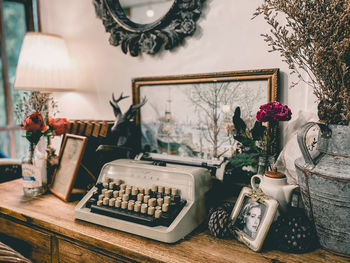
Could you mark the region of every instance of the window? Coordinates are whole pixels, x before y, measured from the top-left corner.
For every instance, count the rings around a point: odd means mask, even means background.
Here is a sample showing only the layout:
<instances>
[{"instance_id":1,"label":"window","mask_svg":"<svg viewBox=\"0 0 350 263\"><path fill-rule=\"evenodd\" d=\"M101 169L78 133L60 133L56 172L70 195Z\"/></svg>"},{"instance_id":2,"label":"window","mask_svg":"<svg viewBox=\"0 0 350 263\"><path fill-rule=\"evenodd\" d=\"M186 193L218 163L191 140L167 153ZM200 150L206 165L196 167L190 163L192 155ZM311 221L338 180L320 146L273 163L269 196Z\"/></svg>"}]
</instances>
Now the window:
<instances>
[{"instance_id":1,"label":"window","mask_svg":"<svg viewBox=\"0 0 350 263\"><path fill-rule=\"evenodd\" d=\"M27 31L33 31L37 28L38 20L36 0L0 0L0 152L11 158L21 158L25 148L26 140L22 137L23 133L14 115L13 110L20 97L24 95L24 92L14 90L13 88L18 58L21 46L24 36Z\"/></svg>"}]
</instances>

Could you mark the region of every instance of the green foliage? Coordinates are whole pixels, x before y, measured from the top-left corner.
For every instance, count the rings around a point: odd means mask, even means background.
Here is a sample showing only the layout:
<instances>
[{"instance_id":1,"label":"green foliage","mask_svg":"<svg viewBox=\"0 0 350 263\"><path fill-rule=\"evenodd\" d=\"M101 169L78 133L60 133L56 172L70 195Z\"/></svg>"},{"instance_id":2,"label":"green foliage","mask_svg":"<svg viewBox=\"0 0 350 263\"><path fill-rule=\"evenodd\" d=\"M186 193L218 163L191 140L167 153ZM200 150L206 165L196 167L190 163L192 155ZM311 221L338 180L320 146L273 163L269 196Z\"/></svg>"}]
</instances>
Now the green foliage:
<instances>
[{"instance_id":1,"label":"green foliage","mask_svg":"<svg viewBox=\"0 0 350 263\"><path fill-rule=\"evenodd\" d=\"M230 163L233 166L231 167L240 168L244 166L250 166L255 167L258 165L258 161L259 153L255 152L244 152L240 154L234 156L234 158L231 158Z\"/></svg>"}]
</instances>

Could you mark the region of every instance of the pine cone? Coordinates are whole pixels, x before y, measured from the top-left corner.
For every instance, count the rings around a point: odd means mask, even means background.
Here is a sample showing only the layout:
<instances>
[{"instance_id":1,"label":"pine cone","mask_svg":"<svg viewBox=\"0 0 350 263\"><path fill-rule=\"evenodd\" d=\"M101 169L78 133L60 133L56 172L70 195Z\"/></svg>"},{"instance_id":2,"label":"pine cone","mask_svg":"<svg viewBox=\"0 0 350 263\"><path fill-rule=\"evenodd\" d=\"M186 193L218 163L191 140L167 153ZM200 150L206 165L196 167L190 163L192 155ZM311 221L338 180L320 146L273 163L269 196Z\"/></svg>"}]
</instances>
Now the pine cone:
<instances>
[{"instance_id":1,"label":"pine cone","mask_svg":"<svg viewBox=\"0 0 350 263\"><path fill-rule=\"evenodd\" d=\"M317 241L314 229L310 222L304 213L302 209L296 209L292 209L285 215L281 215L276 222L272 225L271 234L271 239L274 247L278 249L286 252L299 253L303 253L311 250L316 247Z\"/></svg>"},{"instance_id":2,"label":"pine cone","mask_svg":"<svg viewBox=\"0 0 350 263\"><path fill-rule=\"evenodd\" d=\"M210 219L211 214L217 210L222 209L227 212L229 216L231 215L233 208L235 204L236 203L230 202L223 202L225 203L221 203L218 207L210 207L209 211L208 212L208 216Z\"/></svg>"},{"instance_id":3,"label":"pine cone","mask_svg":"<svg viewBox=\"0 0 350 263\"><path fill-rule=\"evenodd\" d=\"M208 227L212 235L216 237L221 238L228 237L230 234L229 227L231 220L229 219L229 215L224 209L220 208L220 209L214 211L211 215L208 223Z\"/></svg>"},{"instance_id":4,"label":"pine cone","mask_svg":"<svg viewBox=\"0 0 350 263\"><path fill-rule=\"evenodd\" d=\"M235 203L231 202L225 202L223 203L218 207L221 208L226 211L230 216L234 207Z\"/></svg>"}]
</instances>

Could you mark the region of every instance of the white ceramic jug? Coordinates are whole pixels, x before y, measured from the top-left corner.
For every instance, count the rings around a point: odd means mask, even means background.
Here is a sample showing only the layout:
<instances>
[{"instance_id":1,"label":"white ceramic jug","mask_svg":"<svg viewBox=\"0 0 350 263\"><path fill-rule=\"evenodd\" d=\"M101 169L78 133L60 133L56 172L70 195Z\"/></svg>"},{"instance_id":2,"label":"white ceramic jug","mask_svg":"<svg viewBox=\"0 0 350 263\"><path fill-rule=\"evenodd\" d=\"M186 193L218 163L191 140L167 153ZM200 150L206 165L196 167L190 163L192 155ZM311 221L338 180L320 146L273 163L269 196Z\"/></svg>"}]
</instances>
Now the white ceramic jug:
<instances>
[{"instance_id":1,"label":"white ceramic jug","mask_svg":"<svg viewBox=\"0 0 350 263\"><path fill-rule=\"evenodd\" d=\"M275 199L279 202L279 208L281 212L286 212L288 208L288 204L290 203L292 193L294 189L298 187L297 185L292 185L288 184L286 176L282 173L277 172L276 168L272 171L267 171L264 176L259 174L252 176L251 181L251 185L253 189L259 188L267 195ZM256 178L260 178L260 183L258 187L256 184Z\"/></svg>"}]
</instances>

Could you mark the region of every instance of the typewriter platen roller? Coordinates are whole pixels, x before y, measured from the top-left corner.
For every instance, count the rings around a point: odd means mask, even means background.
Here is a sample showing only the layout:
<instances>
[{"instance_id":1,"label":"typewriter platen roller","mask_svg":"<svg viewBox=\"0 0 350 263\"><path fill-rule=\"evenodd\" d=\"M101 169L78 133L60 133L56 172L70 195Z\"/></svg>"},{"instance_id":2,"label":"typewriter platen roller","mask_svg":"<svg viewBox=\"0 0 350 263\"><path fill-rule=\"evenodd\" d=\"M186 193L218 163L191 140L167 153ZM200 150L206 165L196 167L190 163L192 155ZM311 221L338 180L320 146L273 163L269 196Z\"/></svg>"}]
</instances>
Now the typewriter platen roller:
<instances>
[{"instance_id":1,"label":"typewriter platen roller","mask_svg":"<svg viewBox=\"0 0 350 263\"><path fill-rule=\"evenodd\" d=\"M119 159L104 165L96 184L84 197L75 208L75 218L97 224L157 240L168 243L176 242L194 230L204 219L206 215L205 200L205 195L211 187L211 177L208 169L198 167L169 164L162 166L156 166L153 162L147 161Z\"/></svg>"}]
</instances>

